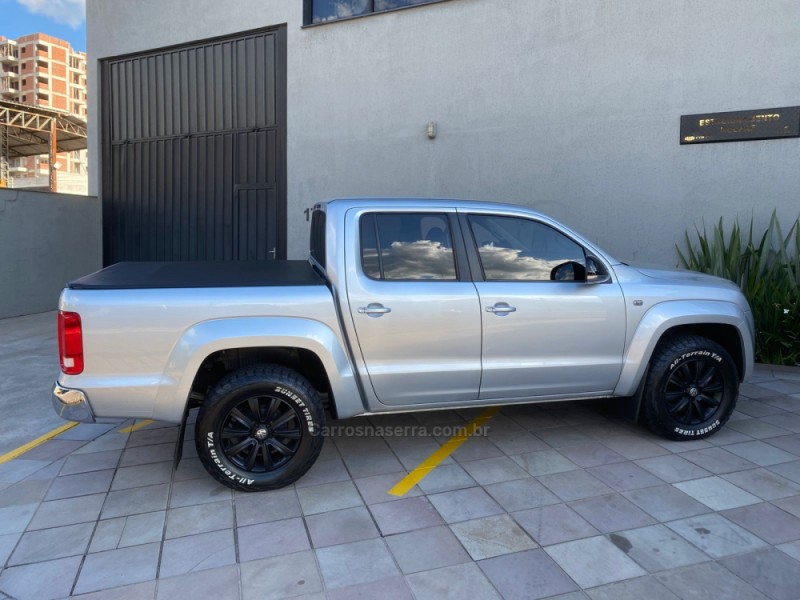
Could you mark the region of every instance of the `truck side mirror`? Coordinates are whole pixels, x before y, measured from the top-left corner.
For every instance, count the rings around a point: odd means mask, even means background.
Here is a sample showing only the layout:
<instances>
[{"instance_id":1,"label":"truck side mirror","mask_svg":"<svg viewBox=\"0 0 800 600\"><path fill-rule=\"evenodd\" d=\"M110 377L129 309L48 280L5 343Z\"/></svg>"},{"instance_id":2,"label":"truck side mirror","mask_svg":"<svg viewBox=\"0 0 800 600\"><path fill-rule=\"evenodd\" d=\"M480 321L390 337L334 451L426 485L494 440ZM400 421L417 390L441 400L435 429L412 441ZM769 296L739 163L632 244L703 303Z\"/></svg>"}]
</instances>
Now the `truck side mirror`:
<instances>
[{"instance_id":1,"label":"truck side mirror","mask_svg":"<svg viewBox=\"0 0 800 600\"><path fill-rule=\"evenodd\" d=\"M587 284L599 284L611 282L611 277L600 261L591 255L586 255L586 278L585 280Z\"/></svg>"},{"instance_id":2,"label":"truck side mirror","mask_svg":"<svg viewBox=\"0 0 800 600\"><path fill-rule=\"evenodd\" d=\"M550 273L550 281L586 281L586 270L585 266L575 261L569 261L560 264L553 268Z\"/></svg>"}]
</instances>

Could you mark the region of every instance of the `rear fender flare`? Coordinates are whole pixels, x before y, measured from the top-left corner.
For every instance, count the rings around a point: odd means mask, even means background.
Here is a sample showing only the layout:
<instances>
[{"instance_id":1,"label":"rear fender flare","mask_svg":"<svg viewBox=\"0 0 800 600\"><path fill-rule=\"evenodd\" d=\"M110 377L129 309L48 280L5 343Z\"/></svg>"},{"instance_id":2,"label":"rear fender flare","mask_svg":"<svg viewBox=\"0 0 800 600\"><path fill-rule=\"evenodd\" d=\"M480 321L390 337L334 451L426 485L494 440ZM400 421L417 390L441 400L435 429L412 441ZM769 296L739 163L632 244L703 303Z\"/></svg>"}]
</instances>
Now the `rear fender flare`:
<instances>
[{"instance_id":1,"label":"rear fender flare","mask_svg":"<svg viewBox=\"0 0 800 600\"><path fill-rule=\"evenodd\" d=\"M328 375L339 418L346 418L365 411L351 364L337 335L327 326L317 321L301 318L265 317L244 317L219 319L202 322L185 331L172 350L156 397L153 418L171 422L182 422L185 409L194 379L203 361L214 352L235 348L278 347L291 347L309 350L319 357Z\"/></svg>"}]
</instances>

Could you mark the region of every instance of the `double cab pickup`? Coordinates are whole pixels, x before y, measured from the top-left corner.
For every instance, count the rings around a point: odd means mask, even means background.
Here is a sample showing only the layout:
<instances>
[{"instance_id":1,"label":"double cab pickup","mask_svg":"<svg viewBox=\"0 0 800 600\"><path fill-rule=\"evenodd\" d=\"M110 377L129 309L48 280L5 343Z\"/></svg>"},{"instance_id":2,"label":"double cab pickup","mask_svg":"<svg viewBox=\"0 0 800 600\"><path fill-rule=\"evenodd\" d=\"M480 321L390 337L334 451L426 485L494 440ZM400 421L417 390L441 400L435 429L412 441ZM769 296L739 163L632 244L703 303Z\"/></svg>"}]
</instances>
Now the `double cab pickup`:
<instances>
[{"instance_id":1,"label":"double cab pickup","mask_svg":"<svg viewBox=\"0 0 800 600\"><path fill-rule=\"evenodd\" d=\"M520 206L464 200L374 199L334 199L313 207L309 258L305 261L119 263L70 283L61 295L58 321L61 371L52 396L56 411L65 418L89 423L143 417L181 424L182 435L190 409L197 407L195 441L200 459L212 477L233 488L252 491L274 489L294 482L310 468L323 448L326 414L339 419L371 414L580 399L631 398L646 426L673 440L699 439L720 430L735 408L739 384L752 374L754 329L751 311L740 290L728 281L693 272L639 268L620 262L577 233L548 217Z\"/></svg>"}]
</instances>

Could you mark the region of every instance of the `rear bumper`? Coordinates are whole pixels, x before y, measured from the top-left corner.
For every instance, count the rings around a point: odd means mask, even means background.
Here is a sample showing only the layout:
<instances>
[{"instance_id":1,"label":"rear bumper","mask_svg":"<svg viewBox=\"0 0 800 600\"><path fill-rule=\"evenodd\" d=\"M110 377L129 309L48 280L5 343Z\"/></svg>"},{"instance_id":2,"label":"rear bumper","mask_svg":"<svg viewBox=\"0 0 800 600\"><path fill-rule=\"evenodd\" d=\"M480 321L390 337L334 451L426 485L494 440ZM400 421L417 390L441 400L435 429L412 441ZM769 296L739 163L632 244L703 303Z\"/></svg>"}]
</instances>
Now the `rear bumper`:
<instances>
[{"instance_id":1,"label":"rear bumper","mask_svg":"<svg viewBox=\"0 0 800 600\"><path fill-rule=\"evenodd\" d=\"M62 387L57 381L53 387L52 402L55 411L62 419L87 423L96 423L95 418L87 397L85 393L81 390Z\"/></svg>"}]
</instances>

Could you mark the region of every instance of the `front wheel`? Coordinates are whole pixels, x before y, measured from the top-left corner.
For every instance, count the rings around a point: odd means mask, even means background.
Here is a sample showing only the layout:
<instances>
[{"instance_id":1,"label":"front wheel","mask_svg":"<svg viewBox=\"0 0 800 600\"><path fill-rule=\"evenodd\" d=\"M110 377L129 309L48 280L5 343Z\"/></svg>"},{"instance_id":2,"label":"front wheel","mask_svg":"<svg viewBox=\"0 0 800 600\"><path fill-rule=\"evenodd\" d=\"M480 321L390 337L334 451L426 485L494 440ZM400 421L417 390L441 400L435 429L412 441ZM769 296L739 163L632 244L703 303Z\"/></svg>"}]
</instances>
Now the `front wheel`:
<instances>
[{"instance_id":1,"label":"front wheel","mask_svg":"<svg viewBox=\"0 0 800 600\"><path fill-rule=\"evenodd\" d=\"M646 380L643 402L644 419L651 430L669 439L680 440L700 439L711 435L727 422L735 407L738 395L739 380L736 367L731 357L719 344L701 336L691 335L683 335L670 338L660 343L653 355Z\"/></svg>"},{"instance_id":2,"label":"front wheel","mask_svg":"<svg viewBox=\"0 0 800 600\"><path fill-rule=\"evenodd\" d=\"M276 366L260 366L241 369L226 376L212 389L199 411L195 432L195 441L199 457L206 470L216 479L228 487L245 491L261 491L281 488L299 479L315 463L323 444L324 409L318 393L305 378L288 368Z\"/></svg>"}]
</instances>

